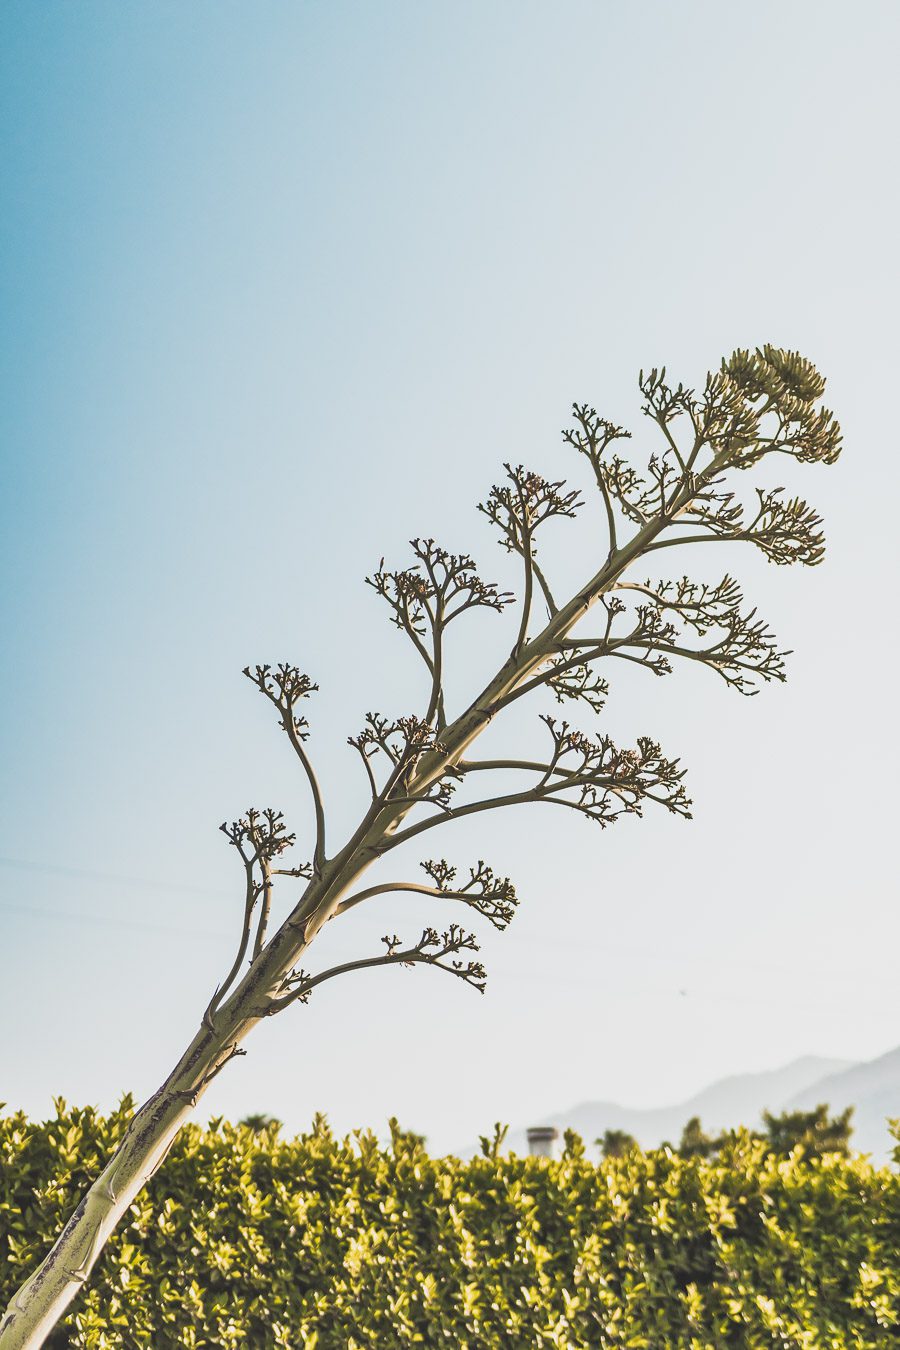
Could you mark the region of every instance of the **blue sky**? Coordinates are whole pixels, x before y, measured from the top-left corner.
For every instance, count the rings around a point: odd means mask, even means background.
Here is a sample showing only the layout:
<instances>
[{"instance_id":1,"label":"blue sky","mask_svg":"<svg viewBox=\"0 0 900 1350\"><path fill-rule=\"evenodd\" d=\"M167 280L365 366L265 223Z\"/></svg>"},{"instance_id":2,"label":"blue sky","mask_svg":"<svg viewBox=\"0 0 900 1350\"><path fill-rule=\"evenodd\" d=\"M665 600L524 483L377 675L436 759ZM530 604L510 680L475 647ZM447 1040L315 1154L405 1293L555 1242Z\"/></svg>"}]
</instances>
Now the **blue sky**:
<instances>
[{"instance_id":1,"label":"blue sky","mask_svg":"<svg viewBox=\"0 0 900 1350\"><path fill-rule=\"evenodd\" d=\"M240 888L217 824L252 803L281 805L302 834L306 799L284 744L240 670L248 661L294 659L319 681L312 742L339 831L351 825L363 788L346 741L370 707L403 713L421 694L417 668L361 578L419 533L474 552L487 576L515 581L475 506L508 458L578 478L558 438L574 398L641 432L636 371L656 363L692 383L732 348L769 341L803 350L822 367L847 440L840 465L795 479L825 514L831 548L821 569L785 572L747 555L726 562L793 652L788 683L746 702L693 671L652 683L618 677L606 721L621 739L653 733L688 766L696 820L627 822L607 833L539 812L466 828L444 848L461 862L481 855L519 881L525 904L511 931L484 944L492 981L485 999L426 972L383 972L331 984L310 1006L261 1029L204 1101L211 1111L271 1110L297 1128L322 1109L342 1128L399 1117L448 1147L503 1119L522 1122L589 1096L652 1104L682 1096L719 1074L773 1066L805 1052L868 1058L900 1042L892 813L896 642L886 579L896 567L897 180L896 5L565 3L158 5L6 3L1 14L3 601L0 929L4 1037L0 1097L42 1115L54 1094L108 1104L124 1089L149 1093L175 1059L234 949ZM384 930L416 931L422 917L405 905L366 915L329 938L329 951L369 953ZM499 619L459 647L460 689L476 682L509 641ZM595 555L587 519L558 536L558 568L576 580Z\"/></svg>"}]
</instances>

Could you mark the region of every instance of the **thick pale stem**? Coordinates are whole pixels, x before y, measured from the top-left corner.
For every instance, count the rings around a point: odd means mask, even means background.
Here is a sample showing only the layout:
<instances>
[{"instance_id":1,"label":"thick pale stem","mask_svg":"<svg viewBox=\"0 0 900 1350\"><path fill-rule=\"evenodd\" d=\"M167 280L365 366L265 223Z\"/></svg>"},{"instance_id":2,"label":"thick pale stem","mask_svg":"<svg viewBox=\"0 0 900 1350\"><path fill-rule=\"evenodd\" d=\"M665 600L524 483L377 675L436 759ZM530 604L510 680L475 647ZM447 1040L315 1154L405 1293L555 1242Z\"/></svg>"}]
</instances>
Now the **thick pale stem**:
<instances>
[{"instance_id":1,"label":"thick pale stem","mask_svg":"<svg viewBox=\"0 0 900 1350\"><path fill-rule=\"evenodd\" d=\"M202 1029L164 1085L137 1111L113 1157L81 1200L47 1257L12 1299L0 1324L0 1350L32 1350L40 1346L79 1292L110 1235L150 1177L168 1153L183 1123L219 1066L231 1056L234 1043Z\"/></svg>"},{"instance_id":2,"label":"thick pale stem","mask_svg":"<svg viewBox=\"0 0 900 1350\"><path fill-rule=\"evenodd\" d=\"M30 1350L41 1345L83 1285L104 1245L169 1148L190 1109L190 1102L156 1097L150 1100L132 1122L131 1130L116 1154L78 1205L47 1258L11 1300L0 1327L1 1350Z\"/></svg>"}]
</instances>

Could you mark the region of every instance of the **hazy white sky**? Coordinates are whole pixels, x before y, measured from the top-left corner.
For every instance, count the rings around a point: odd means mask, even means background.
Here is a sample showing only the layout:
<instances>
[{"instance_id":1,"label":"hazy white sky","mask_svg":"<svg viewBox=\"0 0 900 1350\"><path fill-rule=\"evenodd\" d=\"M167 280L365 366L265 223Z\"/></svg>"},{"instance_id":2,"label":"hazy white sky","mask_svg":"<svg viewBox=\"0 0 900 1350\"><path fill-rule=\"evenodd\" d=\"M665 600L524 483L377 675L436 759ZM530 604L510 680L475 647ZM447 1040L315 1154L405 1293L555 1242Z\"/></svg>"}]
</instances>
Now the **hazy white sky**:
<instances>
[{"instance_id":1,"label":"hazy white sky","mask_svg":"<svg viewBox=\"0 0 900 1350\"><path fill-rule=\"evenodd\" d=\"M270 1110L295 1128L323 1109L341 1129L398 1117L444 1147L592 1096L662 1104L724 1073L772 1067L804 1052L869 1058L900 1042L894 854L897 270L897 5L646 3L267 4L123 5L6 3L2 10L3 576L2 724L0 1098L43 1115L53 1094L109 1105L126 1087L146 1095L175 1060L234 950L240 881L216 825L252 803L280 805L303 834L307 801L286 745L239 669L249 661L294 659L320 682L311 741L340 833L362 801L358 767L345 742L369 709L408 712L421 690L414 659L362 580L382 555L401 566L414 533L474 552L486 576L515 580L475 506L507 459L578 478L558 435L575 398L634 428L636 455L651 448L635 385L638 368L660 363L691 383L733 348L769 341L803 350L825 371L847 444L841 464L795 477L827 518L829 557L814 571L774 569L757 556L721 557L794 653L788 683L744 701L695 670L661 681L618 674L605 722L623 740L650 733L687 764L696 820L631 820L604 834L569 813L534 810L462 826L440 846L459 863L482 856L518 881L524 904L511 930L484 943L491 983L484 998L434 972L385 971L330 984L310 1004L259 1030L204 1100L210 1111ZM417 932L425 915L406 901L347 923L328 950L369 954L384 931ZM499 619L476 630L457 652L460 691L477 686L511 641ZM578 579L594 561L600 531L589 516L555 537L559 573Z\"/></svg>"}]
</instances>

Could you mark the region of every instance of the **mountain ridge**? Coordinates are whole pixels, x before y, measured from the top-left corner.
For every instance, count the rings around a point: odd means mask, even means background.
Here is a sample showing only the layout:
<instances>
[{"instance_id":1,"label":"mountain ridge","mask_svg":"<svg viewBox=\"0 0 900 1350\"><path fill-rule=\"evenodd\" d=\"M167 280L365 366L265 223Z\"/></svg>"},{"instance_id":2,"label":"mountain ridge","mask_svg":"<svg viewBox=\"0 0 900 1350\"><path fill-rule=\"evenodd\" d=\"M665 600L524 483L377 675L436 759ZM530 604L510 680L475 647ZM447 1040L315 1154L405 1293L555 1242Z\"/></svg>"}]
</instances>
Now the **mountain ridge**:
<instances>
[{"instance_id":1,"label":"mountain ridge","mask_svg":"<svg viewBox=\"0 0 900 1350\"><path fill-rule=\"evenodd\" d=\"M697 1115L710 1134L742 1125L758 1127L763 1112L808 1109L825 1102L833 1114L854 1106L852 1146L855 1150L873 1154L876 1160L886 1160L894 1144L886 1123L889 1117L900 1117L900 1046L870 1061L856 1061L812 1055L802 1056L771 1071L725 1076L676 1104L652 1108L632 1108L609 1101L589 1099L529 1122L535 1125L555 1125L560 1131L571 1127L590 1145L608 1129L621 1129L634 1136L643 1147L654 1147L666 1142L677 1144L686 1121ZM528 1151L525 1125L510 1130L505 1147L518 1154ZM478 1151L470 1146L462 1156Z\"/></svg>"}]
</instances>

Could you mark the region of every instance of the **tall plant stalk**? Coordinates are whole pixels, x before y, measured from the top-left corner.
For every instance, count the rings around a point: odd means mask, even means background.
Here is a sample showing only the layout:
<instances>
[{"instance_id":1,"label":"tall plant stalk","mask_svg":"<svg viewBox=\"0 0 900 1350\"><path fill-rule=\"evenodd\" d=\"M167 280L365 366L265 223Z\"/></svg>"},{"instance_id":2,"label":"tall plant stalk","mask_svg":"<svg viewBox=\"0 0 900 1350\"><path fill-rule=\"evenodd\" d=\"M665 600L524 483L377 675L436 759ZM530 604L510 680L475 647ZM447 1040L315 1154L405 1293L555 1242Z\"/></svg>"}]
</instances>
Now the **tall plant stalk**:
<instances>
[{"instance_id":1,"label":"tall plant stalk","mask_svg":"<svg viewBox=\"0 0 900 1350\"><path fill-rule=\"evenodd\" d=\"M644 581L634 571L674 547L740 540L753 543L775 564L817 564L824 555L820 519L807 504L776 489L756 488L748 503L734 488L732 471L750 469L776 453L804 462L832 463L840 451L840 430L831 413L819 406L825 380L799 355L767 346L753 353L738 351L696 391L667 383L664 369L640 376L644 412L655 425L661 445L641 475L617 452L628 433L579 404L565 442L586 459L601 500L608 545L596 572L562 604L555 597L535 541L550 519L572 519L583 504L580 493L518 466L506 465L506 479L480 504L506 549L521 559L524 577L522 605L510 654L469 706L451 718L446 711L445 637L448 626L474 607L504 610L514 597L480 578L469 556L449 553L430 540L413 540L414 562L403 571L378 570L369 580L427 668L428 679L423 712L393 719L371 713L351 744L361 758L372 798L354 833L331 852L325 803L306 746L308 723L299 708L317 687L294 665L258 666L244 672L273 706L309 785L315 836L310 863L285 865L294 840L277 810L253 811L222 829L240 857L244 878L243 919L234 963L208 1003L195 1036L164 1083L135 1114L116 1152L79 1202L48 1255L13 1297L0 1324L0 1350L39 1347L80 1290L108 1239L170 1147L210 1082L242 1048L256 1023L308 999L320 983L350 971L388 965L431 965L483 990L485 977L474 935L454 923L409 942L387 935L382 951L312 974L299 966L324 924L397 890L461 904L502 930L513 916L517 900L513 883L480 861L465 875L443 858L422 862L426 880L385 880L359 889L364 874L410 840L467 816L507 806L543 802L567 807L604 826L653 802L682 818L691 814L680 766L647 737L622 750L605 735L585 733L545 713L541 718L546 751L495 759L468 758L477 737L518 699L546 690L560 703L583 704L597 715L609 692L599 665L618 659L663 676L681 659L706 665L740 693L753 694L761 681L784 679L783 653L730 576L712 585L680 576ZM303 890L285 922L269 933L273 887L287 878L303 880Z\"/></svg>"}]
</instances>

